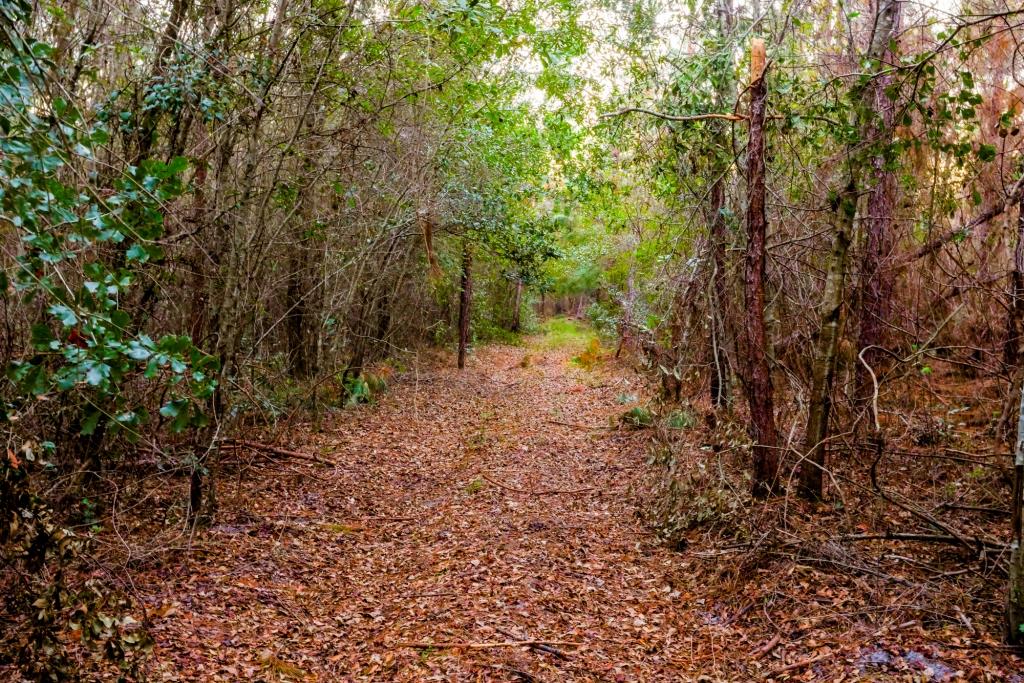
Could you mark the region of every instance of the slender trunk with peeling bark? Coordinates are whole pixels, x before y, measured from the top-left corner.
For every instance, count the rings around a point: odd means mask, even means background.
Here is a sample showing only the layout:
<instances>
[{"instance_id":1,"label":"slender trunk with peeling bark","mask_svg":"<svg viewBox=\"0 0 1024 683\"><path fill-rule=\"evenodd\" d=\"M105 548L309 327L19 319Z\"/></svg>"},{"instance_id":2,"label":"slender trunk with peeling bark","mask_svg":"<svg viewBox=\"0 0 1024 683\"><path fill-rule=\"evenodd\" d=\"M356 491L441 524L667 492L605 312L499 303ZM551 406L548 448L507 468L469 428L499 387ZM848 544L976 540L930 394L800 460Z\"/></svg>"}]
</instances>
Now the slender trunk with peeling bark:
<instances>
[{"instance_id":1,"label":"slender trunk with peeling bark","mask_svg":"<svg viewBox=\"0 0 1024 683\"><path fill-rule=\"evenodd\" d=\"M864 138L876 148L870 162L870 172L876 183L869 191L865 221L865 243L861 261L858 349L865 349L864 360L875 369L884 357L881 348L890 316L893 285L891 268L888 263L894 237L892 233L898 184L895 172L888 167L883 148L892 144L896 112L895 101L886 93L892 82L891 74L873 78L864 95L869 118L862 127ZM889 64L893 62L892 38L898 33L900 18L899 3L895 0L878 0L875 21L875 29L868 56L870 60ZM870 399L873 388L865 367L858 363L856 373L857 399L862 403Z\"/></svg>"},{"instance_id":2,"label":"slender trunk with peeling bark","mask_svg":"<svg viewBox=\"0 0 1024 683\"><path fill-rule=\"evenodd\" d=\"M710 377L710 393L713 406L719 408L729 404L730 364L727 352L726 317L728 294L728 284L725 277L727 227L723 212L725 205L724 178L718 177L711 188L709 209L712 213L711 233L712 247L712 281L710 290L713 301L711 316L709 340L712 365Z\"/></svg>"},{"instance_id":3,"label":"slender trunk with peeling bark","mask_svg":"<svg viewBox=\"0 0 1024 683\"><path fill-rule=\"evenodd\" d=\"M767 336L765 324L765 274L767 221L765 211L765 149L764 128L767 92L765 77L765 48L762 40L754 39L751 49L750 121L747 154L747 245L745 263L745 293L748 367L746 386L751 422L751 435L753 439L753 494L759 497L770 495L777 490L779 465L778 434L774 416L773 387L767 349Z\"/></svg>"},{"instance_id":4,"label":"slender trunk with peeling bark","mask_svg":"<svg viewBox=\"0 0 1024 683\"><path fill-rule=\"evenodd\" d=\"M812 382L804 447L804 460L800 468L800 494L813 501L822 497L833 383L838 359L842 305L844 297L849 245L853 239L857 202L862 174L862 160L855 156L848 163L848 185L838 198L834 223L833 247L828 264L819 326L812 369ZM889 274L882 264L883 257L888 254L894 208L895 176L884 168L884 156L878 151L871 160L873 172L879 179L868 200L868 239L862 262L862 298L860 340L862 344L875 345L880 342L890 294ZM877 79L865 93L864 109L872 113L859 121L862 137L867 141L888 143L891 139L895 108L884 92L888 81ZM867 57L875 62L891 55L890 42L899 21L898 0L879 0L874 31ZM858 387L864 387L863 368L859 363L855 371ZM866 391L874 387L868 383Z\"/></svg>"},{"instance_id":5,"label":"slender trunk with peeling bark","mask_svg":"<svg viewBox=\"0 0 1024 683\"><path fill-rule=\"evenodd\" d=\"M840 199L834 221L835 229L823 296L821 316L812 369L812 386L804 448L804 460L800 468L800 494L809 499L820 499L823 494L823 474L831 406L831 390L837 365L837 355L841 333L841 317L849 248L852 238L856 208L856 195L853 181Z\"/></svg>"},{"instance_id":6,"label":"slender trunk with peeling bark","mask_svg":"<svg viewBox=\"0 0 1024 683\"><path fill-rule=\"evenodd\" d=\"M469 241L465 241L463 248L460 294L458 359L457 363L459 370L464 369L469 338L472 290L472 279L471 275L472 257Z\"/></svg>"},{"instance_id":7,"label":"slender trunk with peeling bark","mask_svg":"<svg viewBox=\"0 0 1024 683\"><path fill-rule=\"evenodd\" d=\"M709 389L713 406L719 408L728 405L731 374L731 366L727 350L729 346L727 318L729 296L728 283L726 279L726 250L728 242L728 228L724 212L726 204L726 177L730 163L713 163L711 171L713 179L709 194L710 233L712 254L712 267L710 292L712 297L710 332L709 336L711 368ZM735 95L735 84L733 76L733 60L731 50L724 50L724 61L717 77L715 103L717 110L723 111L732 105ZM716 5L719 32L725 44L729 45L733 27L731 0L719 0ZM724 137L727 131L724 126L718 125L719 133Z\"/></svg>"}]
</instances>

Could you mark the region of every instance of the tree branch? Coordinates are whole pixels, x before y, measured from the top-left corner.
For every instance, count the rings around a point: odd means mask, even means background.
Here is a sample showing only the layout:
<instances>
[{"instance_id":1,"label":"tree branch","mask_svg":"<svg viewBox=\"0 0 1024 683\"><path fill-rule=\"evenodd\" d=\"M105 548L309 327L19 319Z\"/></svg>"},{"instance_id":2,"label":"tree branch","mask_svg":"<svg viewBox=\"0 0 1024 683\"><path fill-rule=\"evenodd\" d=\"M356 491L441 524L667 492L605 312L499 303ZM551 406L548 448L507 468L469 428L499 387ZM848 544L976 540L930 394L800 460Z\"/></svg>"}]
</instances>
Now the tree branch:
<instances>
[{"instance_id":1,"label":"tree branch","mask_svg":"<svg viewBox=\"0 0 1024 683\"><path fill-rule=\"evenodd\" d=\"M622 116L632 113L640 113L669 121L682 122L687 122L708 120L747 121L747 116L734 113L725 114L719 113L714 113L680 116L667 114L639 107L628 107L612 112L601 114L599 118L604 119Z\"/></svg>"}]
</instances>

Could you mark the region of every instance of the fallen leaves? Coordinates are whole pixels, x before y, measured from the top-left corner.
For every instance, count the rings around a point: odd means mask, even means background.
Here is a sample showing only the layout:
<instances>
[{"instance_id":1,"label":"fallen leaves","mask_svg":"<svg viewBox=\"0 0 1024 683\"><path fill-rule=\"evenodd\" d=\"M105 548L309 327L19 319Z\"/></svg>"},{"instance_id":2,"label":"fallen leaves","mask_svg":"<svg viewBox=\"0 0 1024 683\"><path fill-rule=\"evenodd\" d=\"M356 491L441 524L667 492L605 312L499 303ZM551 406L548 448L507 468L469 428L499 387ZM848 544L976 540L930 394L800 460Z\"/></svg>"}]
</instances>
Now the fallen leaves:
<instances>
[{"instance_id":1,"label":"fallen leaves","mask_svg":"<svg viewBox=\"0 0 1024 683\"><path fill-rule=\"evenodd\" d=\"M479 350L464 373L445 367L420 367L394 379L379 405L336 414L319 431L299 426L281 451L313 456L272 461L222 474L218 525L193 541L191 552L157 561L134 575L158 644L149 672L155 681L461 681L888 680L927 672L1005 670L1008 655L995 649L979 655L967 630L941 635L965 649L926 650L935 633L873 611L865 597L878 589L865 577L828 575L820 565L797 561L739 571L743 553L674 552L657 541L636 516L649 434L613 427L622 408L618 395L640 396L641 382L609 361L586 371L570 363L572 352L549 348L521 364L522 349L492 347ZM985 659L973 670L964 661Z\"/></svg>"}]
</instances>

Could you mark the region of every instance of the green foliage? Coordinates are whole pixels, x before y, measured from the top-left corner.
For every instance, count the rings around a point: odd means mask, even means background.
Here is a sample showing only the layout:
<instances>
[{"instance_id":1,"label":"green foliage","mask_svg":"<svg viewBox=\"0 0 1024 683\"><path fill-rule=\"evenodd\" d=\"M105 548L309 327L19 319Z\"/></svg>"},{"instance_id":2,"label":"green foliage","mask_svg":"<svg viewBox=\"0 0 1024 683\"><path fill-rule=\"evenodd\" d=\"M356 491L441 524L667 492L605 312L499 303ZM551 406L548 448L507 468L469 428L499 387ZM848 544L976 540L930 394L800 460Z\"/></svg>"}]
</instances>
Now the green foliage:
<instances>
[{"instance_id":1,"label":"green foliage","mask_svg":"<svg viewBox=\"0 0 1024 683\"><path fill-rule=\"evenodd\" d=\"M520 335L509 330L505 326L490 318L487 318L473 325L472 330L473 339L477 342L496 343L512 346L518 346L522 344L522 340Z\"/></svg>"},{"instance_id":2,"label":"green foliage","mask_svg":"<svg viewBox=\"0 0 1024 683\"><path fill-rule=\"evenodd\" d=\"M595 340L593 334L583 325L572 319L564 317L552 317L542 323L540 330L543 337L542 345L546 348L583 348Z\"/></svg>"},{"instance_id":3,"label":"green foliage","mask_svg":"<svg viewBox=\"0 0 1024 683\"><path fill-rule=\"evenodd\" d=\"M648 428L654 424L654 415L648 408L641 406L636 406L623 413L620 417L620 422L624 425L636 429Z\"/></svg>"},{"instance_id":4,"label":"green foliage","mask_svg":"<svg viewBox=\"0 0 1024 683\"><path fill-rule=\"evenodd\" d=\"M665 425L668 429L679 430L691 429L696 423L694 415L688 410L683 410L679 409L671 412L665 420Z\"/></svg>"},{"instance_id":5,"label":"green foliage","mask_svg":"<svg viewBox=\"0 0 1024 683\"><path fill-rule=\"evenodd\" d=\"M36 96L50 75L49 46L13 33L0 50L0 126L5 134L0 143L0 211L18 234L23 247L14 273L4 277L26 301L40 301L49 315L34 324L30 335L35 355L13 361L5 373L18 392L0 408L0 418L10 421L55 392L73 395L81 407L80 432L87 436L103 429L133 437L149 417L145 406L129 402L122 388L137 378L168 385L170 399L159 411L174 432L205 424L205 419L196 402L209 398L215 387L216 360L195 348L187 337L170 335L155 340L140 332L124 306L143 267L161 260L164 205L184 192L182 177L188 163L180 156L169 161L145 160L110 179L105 186L86 183L85 178L99 179L94 169L96 152L110 137L102 122L87 122L76 108L60 98L49 101L49 111L40 110Z\"/></svg>"},{"instance_id":6,"label":"green foliage","mask_svg":"<svg viewBox=\"0 0 1024 683\"><path fill-rule=\"evenodd\" d=\"M341 386L342 402L343 407L354 407L358 405L372 403L381 394L386 391L388 385L386 372L373 372L366 370L356 376L349 376Z\"/></svg>"},{"instance_id":7,"label":"green foliage","mask_svg":"<svg viewBox=\"0 0 1024 683\"><path fill-rule=\"evenodd\" d=\"M362 375L348 378L343 387L345 398L345 405L351 407L363 403L370 403L372 394L369 384Z\"/></svg>"},{"instance_id":8,"label":"green foliage","mask_svg":"<svg viewBox=\"0 0 1024 683\"><path fill-rule=\"evenodd\" d=\"M8 364L0 416L15 440L16 431L39 406L57 399L83 437L123 434L133 440L150 417L145 400L129 395L129 385L155 384L163 398L158 424L176 432L206 424L201 406L216 388L217 360L199 351L185 335L148 336L129 312L142 273L162 260L166 204L185 193L186 158L148 159L117 169L100 162L100 152L112 136L103 118L92 122L72 104L55 94L51 47L20 32L31 25L31 4L19 1L0 4L4 27L0 55L0 214L21 245L10 272L0 273L0 292L5 298L13 294L38 313L31 325L28 353L17 356ZM24 674L38 680L76 680L81 665L68 653L72 650L116 662L130 676L152 644L140 625L125 613L127 603L96 580L75 583L72 568L91 542L66 528L39 492L37 481L56 473L54 441L36 445L35 434L24 438L20 452L0 456L0 557L3 565L17 567L18 589L9 596L29 616L11 646L18 651ZM81 513L94 532L100 529L95 504L83 498ZM55 433L50 438L72 444L79 436Z\"/></svg>"},{"instance_id":9,"label":"green foliage","mask_svg":"<svg viewBox=\"0 0 1024 683\"><path fill-rule=\"evenodd\" d=\"M591 325L600 335L610 338L615 336L618 332L619 316L613 312L609 310L609 307L598 302L594 302L586 309L586 316Z\"/></svg>"}]
</instances>

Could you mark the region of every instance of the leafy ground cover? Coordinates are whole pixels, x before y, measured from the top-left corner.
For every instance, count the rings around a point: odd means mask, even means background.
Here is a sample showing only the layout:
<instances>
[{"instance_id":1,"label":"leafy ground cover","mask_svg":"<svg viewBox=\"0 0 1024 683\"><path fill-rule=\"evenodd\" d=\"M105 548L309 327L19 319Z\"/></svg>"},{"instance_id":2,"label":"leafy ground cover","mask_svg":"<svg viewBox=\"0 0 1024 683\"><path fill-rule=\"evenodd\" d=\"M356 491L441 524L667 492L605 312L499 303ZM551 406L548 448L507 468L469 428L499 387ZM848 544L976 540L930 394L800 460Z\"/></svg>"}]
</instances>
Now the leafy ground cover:
<instances>
[{"instance_id":1,"label":"leafy ground cover","mask_svg":"<svg viewBox=\"0 0 1024 683\"><path fill-rule=\"evenodd\" d=\"M965 618L959 627L907 619L870 580L854 571L826 577L827 566L698 546L674 550L641 521L651 431L623 425L622 414L642 402L644 383L605 352L586 369L573 360L590 346L591 334L573 323L556 321L521 347L485 346L472 356L465 372L452 370L450 359L424 359L402 374L378 403L338 413L320 426L296 425L288 447L324 461L255 458L223 478L217 524L176 552L138 554L131 571L137 596L145 603L156 645L147 669L154 680L430 681L909 680L1011 680L1021 664ZM894 584L906 602L922 602L916 589Z\"/></svg>"}]
</instances>

